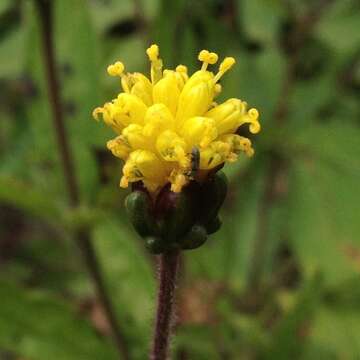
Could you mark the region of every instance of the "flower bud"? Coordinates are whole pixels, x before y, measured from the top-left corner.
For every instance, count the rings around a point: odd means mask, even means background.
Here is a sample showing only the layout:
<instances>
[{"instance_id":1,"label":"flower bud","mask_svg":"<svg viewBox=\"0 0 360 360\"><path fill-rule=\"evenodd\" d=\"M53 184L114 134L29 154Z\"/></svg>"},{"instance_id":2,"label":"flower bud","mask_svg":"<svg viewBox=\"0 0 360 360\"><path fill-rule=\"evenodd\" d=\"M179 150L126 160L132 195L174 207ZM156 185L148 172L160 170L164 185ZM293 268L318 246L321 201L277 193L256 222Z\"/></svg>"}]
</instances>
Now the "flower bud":
<instances>
[{"instance_id":1,"label":"flower bud","mask_svg":"<svg viewBox=\"0 0 360 360\"><path fill-rule=\"evenodd\" d=\"M172 192L169 187L165 187L158 196L156 203L156 212L159 223L161 236L165 239L166 243L169 244L173 242L177 242L178 239L183 237L190 229L196 221L196 217L197 213L196 209L197 203L196 199L197 199L196 193L192 190L192 186L189 186L179 193Z\"/></svg>"},{"instance_id":2,"label":"flower bud","mask_svg":"<svg viewBox=\"0 0 360 360\"><path fill-rule=\"evenodd\" d=\"M209 180L202 185L201 192L201 199L200 203L201 207L200 215L200 222L206 226L209 226L209 231L213 230L210 224L215 220L222 205L226 197L228 186L228 182L226 176L223 172L218 172L212 176Z\"/></svg>"},{"instance_id":3,"label":"flower bud","mask_svg":"<svg viewBox=\"0 0 360 360\"><path fill-rule=\"evenodd\" d=\"M130 81L133 83L130 90L131 94L136 96L142 100L146 106L151 106L152 104L152 85L148 78L142 74L140 73L135 73L130 75Z\"/></svg>"},{"instance_id":4,"label":"flower bud","mask_svg":"<svg viewBox=\"0 0 360 360\"><path fill-rule=\"evenodd\" d=\"M153 88L153 96L154 104L160 103L166 105L170 109L171 113L175 116L177 108L178 100L180 95L180 91L177 84L177 79L175 75L171 73L169 73L156 83Z\"/></svg>"},{"instance_id":5,"label":"flower bud","mask_svg":"<svg viewBox=\"0 0 360 360\"><path fill-rule=\"evenodd\" d=\"M188 86L192 79L190 78L184 87L179 98L177 114L177 119L180 127L184 121L189 118L198 115L203 115L207 110L211 104L213 100L214 96L214 83L211 81L201 81L197 83L193 86Z\"/></svg>"},{"instance_id":6,"label":"flower bud","mask_svg":"<svg viewBox=\"0 0 360 360\"><path fill-rule=\"evenodd\" d=\"M222 222L219 216L217 216L212 220L211 220L206 224L205 225L206 230L208 235L214 234L215 233L221 228Z\"/></svg>"},{"instance_id":7,"label":"flower bud","mask_svg":"<svg viewBox=\"0 0 360 360\"><path fill-rule=\"evenodd\" d=\"M206 113L206 116L214 119L218 130L219 135L227 133L231 133L235 131L239 126L239 122L241 118L245 112L246 108L246 104L238 99L230 99L225 102L217 106Z\"/></svg>"},{"instance_id":8,"label":"flower bud","mask_svg":"<svg viewBox=\"0 0 360 360\"><path fill-rule=\"evenodd\" d=\"M167 250L166 245L161 237L149 237L145 239L145 241L146 247L150 253L155 254L160 254L166 251Z\"/></svg>"},{"instance_id":9,"label":"flower bud","mask_svg":"<svg viewBox=\"0 0 360 360\"><path fill-rule=\"evenodd\" d=\"M194 146L199 146L203 148L208 146L218 135L214 120L209 118L198 116L200 117L193 117L185 121L183 128L180 133L191 149Z\"/></svg>"},{"instance_id":10,"label":"flower bud","mask_svg":"<svg viewBox=\"0 0 360 360\"><path fill-rule=\"evenodd\" d=\"M201 246L206 242L207 238L207 232L203 225L195 224L191 229L179 242L183 250L189 250L197 248Z\"/></svg>"},{"instance_id":11,"label":"flower bud","mask_svg":"<svg viewBox=\"0 0 360 360\"><path fill-rule=\"evenodd\" d=\"M148 193L144 191L137 190L129 194L126 198L125 202L125 206L130 220L134 228L141 237L153 236L157 234L157 229L155 219L153 216L153 210L151 201L150 197Z\"/></svg>"},{"instance_id":12,"label":"flower bud","mask_svg":"<svg viewBox=\"0 0 360 360\"><path fill-rule=\"evenodd\" d=\"M114 107L114 113L119 116L122 115L129 118L129 123L124 123L125 126L131 123L139 124L142 125L144 121L144 118L147 108L143 101L135 95L126 93L122 93L113 101Z\"/></svg>"}]
</instances>

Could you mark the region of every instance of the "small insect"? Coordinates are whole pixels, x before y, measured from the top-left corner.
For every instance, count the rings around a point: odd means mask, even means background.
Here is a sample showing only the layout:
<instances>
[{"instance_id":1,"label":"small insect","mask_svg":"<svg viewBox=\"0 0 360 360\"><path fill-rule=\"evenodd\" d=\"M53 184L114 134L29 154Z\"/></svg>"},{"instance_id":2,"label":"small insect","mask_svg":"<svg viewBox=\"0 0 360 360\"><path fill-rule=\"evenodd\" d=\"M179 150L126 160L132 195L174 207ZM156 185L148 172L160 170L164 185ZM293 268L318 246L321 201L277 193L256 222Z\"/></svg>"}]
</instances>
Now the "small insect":
<instances>
[{"instance_id":1,"label":"small insect","mask_svg":"<svg viewBox=\"0 0 360 360\"><path fill-rule=\"evenodd\" d=\"M200 154L199 150L195 145L192 149L191 154L191 177L195 177L196 174L199 169L200 163Z\"/></svg>"}]
</instances>

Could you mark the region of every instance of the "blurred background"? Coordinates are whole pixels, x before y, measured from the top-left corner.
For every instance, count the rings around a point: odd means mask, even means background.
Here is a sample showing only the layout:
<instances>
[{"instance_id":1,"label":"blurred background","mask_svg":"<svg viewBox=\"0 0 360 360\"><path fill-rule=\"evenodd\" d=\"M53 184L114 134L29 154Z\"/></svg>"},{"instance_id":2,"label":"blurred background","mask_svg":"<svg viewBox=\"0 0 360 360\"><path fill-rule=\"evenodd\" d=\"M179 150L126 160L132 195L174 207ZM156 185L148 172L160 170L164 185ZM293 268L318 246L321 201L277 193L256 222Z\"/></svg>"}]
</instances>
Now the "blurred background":
<instances>
[{"instance_id":1,"label":"blurred background","mask_svg":"<svg viewBox=\"0 0 360 360\"><path fill-rule=\"evenodd\" d=\"M174 359L360 359L360 121L360 0L176 0L76 0L37 1L0 0L0 359L68 360L115 359L146 359L151 336L156 288L156 267L154 258L146 253L142 242L131 229L124 213L123 202L127 192L118 188L122 164L106 150L105 143L114 136L109 128L92 120L91 110L117 95L119 83L105 74L107 65L121 58L129 71L149 71L145 49L153 42L158 43L166 66L186 64L192 72L198 68L197 53L203 48L236 58L237 64L222 80L223 98L238 97L260 110L263 130L254 137L244 127L243 134L252 138L256 154L250 161L244 158L224 168L230 180L230 190L222 213L223 227L200 249L185 253L182 259L177 301L176 336L172 343ZM59 129L55 132L51 93L45 72L49 69L43 41L53 37L61 109L66 127L65 141L69 141L73 180L64 171L64 154L59 151ZM112 327L106 315L102 285L106 286L115 310L119 329L116 343L112 341ZM101 268L104 284L96 278L98 264ZM40 8L52 8L52 12L36 11L36 2ZM96 252L98 263L91 257Z\"/></svg>"}]
</instances>

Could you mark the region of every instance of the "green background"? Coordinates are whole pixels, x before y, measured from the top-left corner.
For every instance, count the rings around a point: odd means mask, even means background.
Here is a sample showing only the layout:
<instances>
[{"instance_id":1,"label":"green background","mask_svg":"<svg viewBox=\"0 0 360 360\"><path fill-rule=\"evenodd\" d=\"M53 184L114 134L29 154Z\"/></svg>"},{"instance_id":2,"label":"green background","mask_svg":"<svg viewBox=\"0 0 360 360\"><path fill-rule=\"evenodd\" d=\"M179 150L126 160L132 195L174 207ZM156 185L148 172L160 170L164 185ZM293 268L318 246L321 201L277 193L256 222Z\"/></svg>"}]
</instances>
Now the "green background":
<instances>
[{"instance_id":1,"label":"green background","mask_svg":"<svg viewBox=\"0 0 360 360\"><path fill-rule=\"evenodd\" d=\"M118 356L109 336L109 330L72 235L77 226L88 227L106 277L106 281L133 359L145 359L150 341L156 291L156 268L153 257L146 253L142 242L128 224L123 206L127 191L118 188L122 164L105 149L105 142L114 136L111 130L91 119L93 108L114 97L119 90L118 82L106 75L106 66L118 59L123 60L129 71L149 71L145 50L153 42L158 43L166 66L185 64L193 71L198 68L197 53L203 48L236 58L237 64L222 80L223 98L238 97L261 111L262 132L252 138L256 154L251 160L244 158L226 167L230 188L222 213L223 227L202 248L184 254L178 291L176 328L172 348L174 359L360 359L360 190L360 4L358 0L313 1L277 0L136 0L54 0L54 36L63 110L81 192L81 205L76 210L69 210L44 74L38 18L32 1L0 0L0 359L69 360L114 359Z\"/></svg>"}]
</instances>

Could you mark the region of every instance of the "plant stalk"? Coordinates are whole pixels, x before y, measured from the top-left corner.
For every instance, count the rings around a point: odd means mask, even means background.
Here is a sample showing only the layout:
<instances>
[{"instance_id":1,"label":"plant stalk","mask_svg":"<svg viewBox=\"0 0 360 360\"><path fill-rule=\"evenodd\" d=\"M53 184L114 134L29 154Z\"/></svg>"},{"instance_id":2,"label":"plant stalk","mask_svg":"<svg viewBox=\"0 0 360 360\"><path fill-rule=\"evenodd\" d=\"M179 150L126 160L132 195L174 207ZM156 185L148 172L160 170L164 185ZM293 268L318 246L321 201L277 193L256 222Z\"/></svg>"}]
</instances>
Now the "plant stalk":
<instances>
[{"instance_id":1,"label":"plant stalk","mask_svg":"<svg viewBox=\"0 0 360 360\"><path fill-rule=\"evenodd\" d=\"M160 256L159 283L159 287L157 303L157 309L152 350L150 356L150 360L164 360L168 358L169 346L173 316L174 302L174 297L176 285L177 272L179 264L179 251L174 252L168 252Z\"/></svg>"},{"instance_id":2,"label":"plant stalk","mask_svg":"<svg viewBox=\"0 0 360 360\"><path fill-rule=\"evenodd\" d=\"M70 205L73 208L78 207L80 200L79 191L71 149L67 138L63 112L61 104L61 100L60 91L54 47L53 32L53 15L52 10L53 2L46 0L34 0L38 11L41 30L43 57L51 110L57 143L63 169L64 177ZM76 242L79 247L89 274L95 288L97 297L103 308L104 313L111 328L113 339L121 358L126 360L130 359L126 341L117 321L114 309L109 296L102 273L101 267L99 262L88 231L78 231L74 233Z\"/></svg>"}]
</instances>

